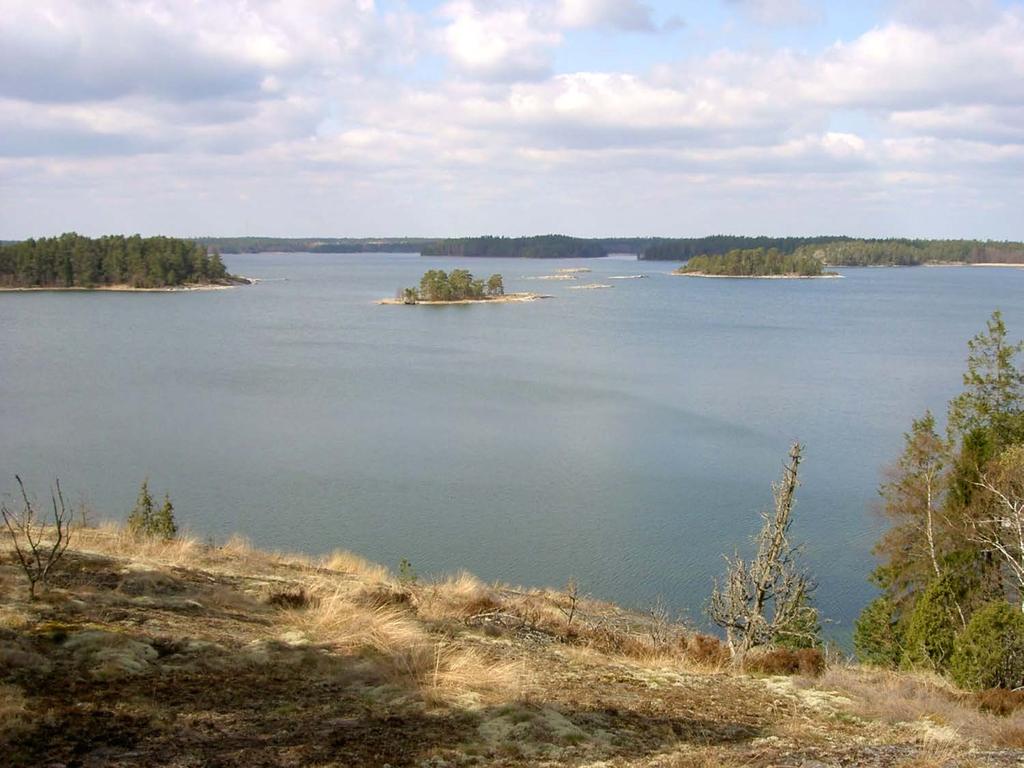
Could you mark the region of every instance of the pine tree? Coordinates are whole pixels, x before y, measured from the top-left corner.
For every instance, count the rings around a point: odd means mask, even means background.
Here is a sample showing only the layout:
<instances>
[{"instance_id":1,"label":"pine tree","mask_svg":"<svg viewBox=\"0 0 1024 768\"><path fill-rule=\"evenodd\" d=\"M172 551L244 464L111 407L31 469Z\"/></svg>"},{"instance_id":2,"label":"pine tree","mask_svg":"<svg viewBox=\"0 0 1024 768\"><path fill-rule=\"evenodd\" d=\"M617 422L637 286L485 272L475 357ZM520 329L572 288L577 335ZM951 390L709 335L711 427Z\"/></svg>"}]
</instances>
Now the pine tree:
<instances>
[{"instance_id":1,"label":"pine tree","mask_svg":"<svg viewBox=\"0 0 1024 768\"><path fill-rule=\"evenodd\" d=\"M127 520L128 531L135 536L148 536L152 528L155 511L153 499L149 491L147 478L142 483L136 503Z\"/></svg>"},{"instance_id":2,"label":"pine tree","mask_svg":"<svg viewBox=\"0 0 1024 768\"><path fill-rule=\"evenodd\" d=\"M986 331L975 336L969 343L967 370L963 377L965 391L950 402L948 422L951 432L963 435L979 429L992 432L999 447L1018 442L1024 435L1024 372L1016 367L1015 358L1024 348L1024 342L1008 343L1006 326L998 309L988 321Z\"/></svg>"},{"instance_id":3,"label":"pine tree","mask_svg":"<svg viewBox=\"0 0 1024 768\"><path fill-rule=\"evenodd\" d=\"M166 540L172 540L176 535L178 530L174 515L174 508L168 494L166 494L161 508L153 515L150 534L155 538Z\"/></svg>"}]
</instances>

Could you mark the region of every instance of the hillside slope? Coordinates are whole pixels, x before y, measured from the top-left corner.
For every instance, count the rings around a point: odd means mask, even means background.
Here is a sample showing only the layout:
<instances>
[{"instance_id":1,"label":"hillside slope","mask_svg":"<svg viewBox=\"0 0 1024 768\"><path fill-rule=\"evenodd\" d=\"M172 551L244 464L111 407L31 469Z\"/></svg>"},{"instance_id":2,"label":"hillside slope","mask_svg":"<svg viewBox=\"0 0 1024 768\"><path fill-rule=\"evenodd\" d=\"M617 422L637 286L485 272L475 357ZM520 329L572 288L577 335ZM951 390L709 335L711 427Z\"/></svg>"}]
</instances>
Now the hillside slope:
<instances>
[{"instance_id":1,"label":"hillside slope","mask_svg":"<svg viewBox=\"0 0 1024 768\"><path fill-rule=\"evenodd\" d=\"M1024 713L1003 717L985 713L937 680L836 669L817 680L746 676L725 671L717 643L661 621L584 599L566 633L568 598L562 593L486 586L467 574L431 583L405 583L353 554L339 553L322 560L257 552L237 538L216 549L188 538L168 543L138 543L109 527L81 531L50 589L34 602L27 601L21 575L5 550L0 567L0 747L6 765L127 766L536 766L864 766L1017 765L1024 756Z\"/></svg>"}]
</instances>

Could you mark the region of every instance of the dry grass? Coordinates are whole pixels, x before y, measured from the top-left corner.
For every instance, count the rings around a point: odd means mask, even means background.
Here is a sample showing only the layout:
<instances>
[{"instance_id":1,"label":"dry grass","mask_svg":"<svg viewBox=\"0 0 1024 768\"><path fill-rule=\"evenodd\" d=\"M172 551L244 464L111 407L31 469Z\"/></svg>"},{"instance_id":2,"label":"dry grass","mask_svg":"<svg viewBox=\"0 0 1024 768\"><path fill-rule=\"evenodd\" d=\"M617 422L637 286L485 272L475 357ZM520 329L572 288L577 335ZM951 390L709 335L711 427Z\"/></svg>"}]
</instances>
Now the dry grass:
<instances>
[{"instance_id":1,"label":"dry grass","mask_svg":"<svg viewBox=\"0 0 1024 768\"><path fill-rule=\"evenodd\" d=\"M520 684L521 672L517 665L489 659L480 650L437 639L430 634L408 608L392 605L367 605L361 601L361 593L323 579L311 589L312 600L307 608L289 612L290 621L310 636L339 650L356 655L371 652L378 667L397 683L415 685L428 700L449 694L482 693L513 690Z\"/></svg>"},{"instance_id":2,"label":"dry grass","mask_svg":"<svg viewBox=\"0 0 1024 768\"><path fill-rule=\"evenodd\" d=\"M371 562L360 556L351 552L343 550L337 550L319 560L317 566L321 569L343 573L371 584L392 584L395 580L389 570L384 566Z\"/></svg>"},{"instance_id":3,"label":"dry grass","mask_svg":"<svg viewBox=\"0 0 1024 768\"><path fill-rule=\"evenodd\" d=\"M390 657L391 670L397 675L396 682L406 683L411 681L428 701L437 702L468 693L493 695L493 700L506 701L510 698L518 698L522 691L525 672L523 664L492 659L479 649L446 642L434 642L411 646Z\"/></svg>"},{"instance_id":4,"label":"dry grass","mask_svg":"<svg viewBox=\"0 0 1024 768\"><path fill-rule=\"evenodd\" d=\"M248 538L234 534L220 547L204 542L189 531L182 531L173 539L169 540L141 537L131 534L120 523L105 521L95 527L77 529L74 534L73 547L81 551L126 558L138 562L174 567L201 567L230 572L251 574L286 566L310 569L314 568L312 559L305 555L263 551L254 547Z\"/></svg>"},{"instance_id":5,"label":"dry grass","mask_svg":"<svg viewBox=\"0 0 1024 768\"><path fill-rule=\"evenodd\" d=\"M979 764L969 758L965 759L962 747L946 743L948 744L928 744L918 753L897 763L893 768L973 768Z\"/></svg>"},{"instance_id":6,"label":"dry grass","mask_svg":"<svg viewBox=\"0 0 1024 768\"><path fill-rule=\"evenodd\" d=\"M343 650L352 651L371 649L385 655L395 654L405 646L426 642L426 633L409 613L393 606L366 606L355 601L351 590L323 581L311 587L312 602L308 608L294 612L290 617L293 623L312 636Z\"/></svg>"},{"instance_id":7,"label":"dry grass","mask_svg":"<svg viewBox=\"0 0 1024 768\"><path fill-rule=\"evenodd\" d=\"M662 758L651 764L657 768L738 768L747 764L730 755L724 754L722 750L714 749L702 749L698 751L679 753Z\"/></svg>"},{"instance_id":8,"label":"dry grass","mask_svg":"<svg viewBox=\"0 0 1024 768\"><path fill-rule=\"evenodd\" d=\"M248 537L235 533L228 537L224 544L219 547L220 552L230 557L241 559L247 559L253 556L256 551Z\"/></svg>"},{"instance_id":9,"label":"dry grass","mask_svg":"<svg viewBox=\"0 0 1024 768\"><path fill-rule=\"evenodd\" d=\"M0 745L6 740L30 729L30 725L23 692L20 687L13 685L0 684Z\"/></svg>"},{"instance_id":10,"label":"dry grass","mask_svg":"<svg viewBox=\"0 0 1024 768\"><path fill-rule=\"evenodd\" d=\"M465 571L461 571L454 576L440 579L413 590L413 602L420 617L428 621L464 620L486 612L502 609L504 602L498 591L485 585L476 577Z\"/></svg>"},{"instance_id":11,"label":"dry grass","mask_svg":"<svg viewBox=\"0 0 1024 768\"><path fill-rule=\"evenodd\" d=\"M169 540L154 539L134 536L118 523L105 522L94 528L79 528L73 532L72 544L75 549L82 551L129 558L134 561L156 563L172 566L185 566L195 564L208 549L197 537L187 531L181 532L176 538Z\"/></svg>"},{"instance_id":12,"label":"dry grass","mask_svg":"<svg viewBox=\"0 0 1024 768\"><path fill-rule=\"evenodd\" d=\"M915 723L922 727L926 737L941 741L945 735L966 737L984 745L999 748L1024 748L1024 712L1018 711L1005 717L980 711L974 698L957 689L937 674L897 672L834 666L826 671L822 677L811 685L819 689L838 692L852 699L857 714L891 723Z\"/></svg>"}]
</instances>

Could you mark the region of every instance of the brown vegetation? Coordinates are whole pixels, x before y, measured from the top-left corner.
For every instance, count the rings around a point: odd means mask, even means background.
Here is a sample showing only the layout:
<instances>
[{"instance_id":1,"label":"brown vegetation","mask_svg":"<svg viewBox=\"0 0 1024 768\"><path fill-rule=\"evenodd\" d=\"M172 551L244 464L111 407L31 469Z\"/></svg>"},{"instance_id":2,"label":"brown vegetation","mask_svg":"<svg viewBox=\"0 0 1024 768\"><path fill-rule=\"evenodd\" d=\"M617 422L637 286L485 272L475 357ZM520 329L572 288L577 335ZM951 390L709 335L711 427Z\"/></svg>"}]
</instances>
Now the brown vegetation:
<instances>
[{"instance_id":1,"label":"brown vegetation","mask_svg":"<svg viewBox=\"0 0 1024 768\"><path fill-rule=\"evenodd\" d=\"M880 766L944 764L937 743L968 765L1015 765L1021 716L1009 700L981 699L932 682L897 694L874 692L880 684L900 690L900 676L861 679L855 671L833 670L801 688L774 674L816 670L808 652L786 652L752 678L731 669L724 644L667 620L662 610L635 614L580 594L486 584L468 574L403 583L382 567L341 551L320 559L259 551L237 536L218 548L186 534L175 540L138 542L113 526L82 530L41 600L22 599L24 578L9 551L0 552L0 744L6 765L161 766L561 765L752 766L816 764Z\"/></svg>"}]
</instances>

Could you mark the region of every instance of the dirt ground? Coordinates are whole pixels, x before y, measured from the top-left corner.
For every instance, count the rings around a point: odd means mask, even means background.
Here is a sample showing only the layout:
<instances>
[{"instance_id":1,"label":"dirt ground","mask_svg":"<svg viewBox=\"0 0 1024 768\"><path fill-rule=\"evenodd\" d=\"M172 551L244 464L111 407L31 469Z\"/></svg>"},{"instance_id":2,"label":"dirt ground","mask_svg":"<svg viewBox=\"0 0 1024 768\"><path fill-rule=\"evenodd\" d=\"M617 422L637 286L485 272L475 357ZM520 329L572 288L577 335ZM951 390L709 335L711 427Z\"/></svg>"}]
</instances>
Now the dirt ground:
<instances>
[{"instance_id":1,"label":"dirt ground","mask_svg":"<svg viewBox=\"0 0 1024 768\"><path fill-rule=\"evenodd\" d=\"M201 545L139 554L113 535L96 532L73 550L38 600L28 601L23 579L8 551L0 554L0 764L12 766L595 766L951 766L1024 765L1024 752L1012 746L981 742L927 716L904 722L867 717L849 696L792 678L746 676L665 653L641 658L605 650L551 628L555 615L542 592L530 596L532 617L515 590L479 586L470 580L436 584L400 584L377 571ZM583 606L577 623L600 623L602 607L595 603Z\"/></svg>"}]
</instances>

